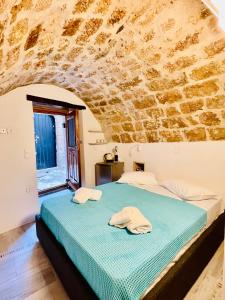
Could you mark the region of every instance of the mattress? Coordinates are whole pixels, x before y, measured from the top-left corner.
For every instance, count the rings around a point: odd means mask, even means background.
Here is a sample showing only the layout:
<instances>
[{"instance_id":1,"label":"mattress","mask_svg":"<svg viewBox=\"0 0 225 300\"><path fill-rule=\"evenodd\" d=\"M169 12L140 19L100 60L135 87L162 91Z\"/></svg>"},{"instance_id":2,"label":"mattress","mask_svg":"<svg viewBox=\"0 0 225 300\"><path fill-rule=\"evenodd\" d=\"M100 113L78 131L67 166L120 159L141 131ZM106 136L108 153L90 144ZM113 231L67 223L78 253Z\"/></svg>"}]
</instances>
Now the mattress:
<instances>
[{"instance_id":1,"label":"mattress","mask_svg":"<svg viewBox=\"0 0 225 300\"><path fill-rule=\"evenodd\" d=\"M207 217L205 210L193 205L148 191L124 184L110 183L96 188L103 191L102 199L97 202L89 201L83 205L74 204L71 200L72 196L66 196L59 198L53 198L43 202L41 209L41 217L58 241L62 244L68 255L100 299L139 299L144 292L154 281L188 241L206 225ZM139 235L133 235L124 230L113 227L107 224L112 214L120 210L125 206L137 206L151 222L154 230L149 234Z\"/></svg>"},{"instance_id":2,"label":"mattress","mask_svg":"<svg viewBox=\"0 0 225 300\"><path fill-rule=\"evenodd\" d=\"M223 200L218 198L219 199L211 199L199 201L187 201L189 204L194 205L201 208L205 210L207 214L207 219L206 226L205 228L209 227L225 209L225 204ZM170 197L178 200L183 201L182 199L165 188L161 186L157 185L141 185L135 184L137 185L132 185L134 186L143 189L147 190L147 191Z\"/></svg>"},{"instance_id":3,"label":"mattress","mask_svg":"<svg viewBox=\"0 0 225 300\"><path fill-rule=\"evenodd\" d=\"M223 200L218 198L219 199L211 199L199 201L189 201L190 204L193 205L197 206L205 210L207 215L207 221L204 227L179 251L175 257L165 268L161 273L148 287L143 294L141 298L142 298L157 284L174 265L179 259L188 249L200 236L218 217L224 210L225 209L225 205ZM171 197L178 200L182 200L181 198L169 191L165 188L161 186L154 186L134 185L139 188L140 188L162 195L166 196Z\"/></svg>"}]
</instances>

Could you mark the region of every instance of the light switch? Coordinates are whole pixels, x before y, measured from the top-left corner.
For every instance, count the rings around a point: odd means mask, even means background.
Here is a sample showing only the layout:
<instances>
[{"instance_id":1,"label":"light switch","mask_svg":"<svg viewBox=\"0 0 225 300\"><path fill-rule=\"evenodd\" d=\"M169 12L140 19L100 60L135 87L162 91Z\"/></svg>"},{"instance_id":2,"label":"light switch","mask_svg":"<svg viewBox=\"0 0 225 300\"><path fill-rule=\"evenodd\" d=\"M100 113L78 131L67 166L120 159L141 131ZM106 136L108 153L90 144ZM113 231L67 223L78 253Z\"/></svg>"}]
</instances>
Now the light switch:
<instances>
[{"instance_id":1,"label":"light switch","mask_svg":"<svg viewBox=\"0 0 225 300\"><path fill-rule=\"evenodd\" d=\"M29 159L30 157L30 152L28 150L24 149L24 157L25 159Z\"/></svg>"}]
</instances>

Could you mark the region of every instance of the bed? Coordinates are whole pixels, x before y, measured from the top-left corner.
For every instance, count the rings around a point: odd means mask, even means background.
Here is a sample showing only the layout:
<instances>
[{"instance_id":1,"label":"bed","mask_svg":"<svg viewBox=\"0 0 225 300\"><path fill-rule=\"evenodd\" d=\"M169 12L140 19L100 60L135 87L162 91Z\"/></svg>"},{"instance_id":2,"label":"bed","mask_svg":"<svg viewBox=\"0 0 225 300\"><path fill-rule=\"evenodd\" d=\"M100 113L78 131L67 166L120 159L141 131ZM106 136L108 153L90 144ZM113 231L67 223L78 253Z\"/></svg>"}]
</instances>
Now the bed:
<instances>
[{"instance_id":1,"label":"bed","mask_svg":"<svg viewBox=\"0 0 225 300\"><path fill-rule=\"evenodd\" d=\"M71 299L137 299L141 298L148 299L182 299L185 294L218 247L223 238L223 232L224 214L221 214L221 201L213 199L190 204L178 199L172 194L161 187L140 189L140 187L114 183L110 183L96 188L103 190L103 198L98 202L89 202L84 205L76 205L71 200L73 195L69 194L58 199L54 197L44 202L41 208L41 215L36 217L37 233L39 239L60 277ZM130 234L125 230L112 227L107 224L110 216L124 206L137 206L153 224L153 230L150 234L135 236Z\"/></svg>"}]
</instances>

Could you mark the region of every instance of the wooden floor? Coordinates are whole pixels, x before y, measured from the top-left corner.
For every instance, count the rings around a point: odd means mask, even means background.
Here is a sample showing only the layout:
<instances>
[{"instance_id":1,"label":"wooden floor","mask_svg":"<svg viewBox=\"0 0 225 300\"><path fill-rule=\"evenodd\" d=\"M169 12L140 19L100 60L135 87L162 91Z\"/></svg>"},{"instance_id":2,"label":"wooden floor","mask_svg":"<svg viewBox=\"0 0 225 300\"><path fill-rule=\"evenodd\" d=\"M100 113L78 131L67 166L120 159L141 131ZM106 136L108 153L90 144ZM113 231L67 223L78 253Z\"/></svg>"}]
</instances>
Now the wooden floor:
<instances>
[{"instance_id":1,"label":"wooden floor","mask_svg":"<svg viewBox=\"0 0 225 300\"><path fill-rule=\"evenodd\" d=\"M42 249L36 237L35 228L35 224L29 224L0 235L0 300L8 300L12 299L16 300L20 299L35 300L33 299L48 300L52 299L59 300L69 299L68 298L63 288L48 259ZM223 256L223 243L217 251L215 255L203 272L198 280L185 298L185 300L222 300L222 278Z\"/></svg>"}]
</instances>

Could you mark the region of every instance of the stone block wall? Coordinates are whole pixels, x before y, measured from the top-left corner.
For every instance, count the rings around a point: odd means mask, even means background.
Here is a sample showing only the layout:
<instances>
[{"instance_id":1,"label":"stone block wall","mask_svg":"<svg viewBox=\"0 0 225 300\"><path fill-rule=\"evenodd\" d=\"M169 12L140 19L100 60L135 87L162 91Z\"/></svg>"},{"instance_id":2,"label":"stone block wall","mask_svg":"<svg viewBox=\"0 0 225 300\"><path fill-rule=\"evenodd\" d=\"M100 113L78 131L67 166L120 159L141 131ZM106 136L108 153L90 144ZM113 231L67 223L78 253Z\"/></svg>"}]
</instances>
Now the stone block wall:
<instances>
[{"instance_id":1,"label":"stone block wall","mask_svg":"<svg viewBox=\"0 0 225 300\"><path fill-rule=\"evenodd\" d=\"M86 103L101 123L107 137L116 142L169 142L217 140L225 140L225 34L219 27L216 19L200 0L138 0L78 0L74 1L34 0L18 0L13 5L11 1L2 0L0 4L0 95L16 87L32 83L51 83L72 91Z\"/></svg>"}]
</instances>

